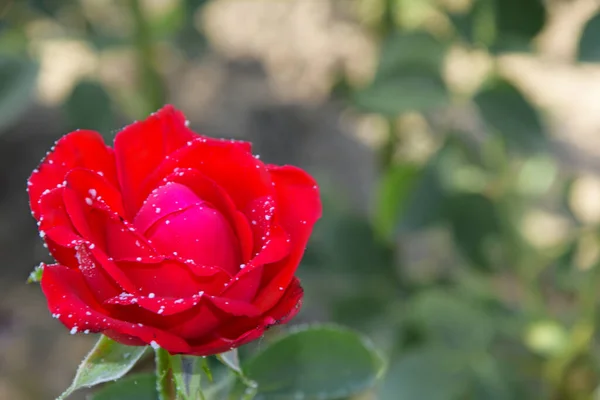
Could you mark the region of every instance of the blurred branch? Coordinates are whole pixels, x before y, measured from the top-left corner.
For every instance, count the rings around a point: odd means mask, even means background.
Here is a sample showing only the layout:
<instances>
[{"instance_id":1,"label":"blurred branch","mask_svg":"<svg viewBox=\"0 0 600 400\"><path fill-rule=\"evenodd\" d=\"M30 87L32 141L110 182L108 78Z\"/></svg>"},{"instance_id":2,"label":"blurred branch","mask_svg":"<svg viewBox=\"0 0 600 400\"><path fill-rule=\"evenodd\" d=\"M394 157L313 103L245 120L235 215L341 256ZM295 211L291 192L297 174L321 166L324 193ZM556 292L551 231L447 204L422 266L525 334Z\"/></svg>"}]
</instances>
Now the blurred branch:
<instances>
[{"instance_id":1,"label":"blurred branch","mask_svg":"<svg viewBox=\"0 0 600 400\"><path fill-rule=\"evenodd\" d=\"M386 171L393 166L394 158L399 142L399 137L398 133L399 125L396 118L386 118L386 125L387 135L386 140L382 146L380 150L379 157L379 165L381 171Z\"/></svg>"},{"instance_id":2,"label":"blurred branch","mask_svg":"<svg viewBox=\"0 0 600 400\"><path fill-rule=\"evenodd\" d=\"M552 387L556 398L562 398L569 389L567 379L568 371L578 358L589 353L597 326L596 320L597 314L596 310L597 304L597 290L600 279L600 263L596 263L588 272L589 276L585 279L585 283L578 293L579 318L575 323L570 333L569 341L564 351L548 361L546 372L547 378Z\"/></svg>"},{"instance_id":3,"label":"blurred branch","mask_svg":"<svg viewBox=\"0 0 600 400\"><path fill-rule=\"evenodd\" d=\"M384 38L393 32L396 28L395 17L397 4L397 0L384 0L384 7L380 24L379 28L379 32L382 38Z\"/></svg>"},{"instance_id":4,"label":"blurred branch","mask_svg":"<svg viewBox=\"0 0 600 400\"><path fill-rule=\"evenodd\" d=\"M2 4L0 4L0 18L4 18L8 13L9 10L13 4L13 0L7 0Z\"/></svg>"},{"instance_id":5,"label":"blurred branch","mask_svg":"<svg viewBox=\"0 0 600 400\"><path fill-rule=\"evenodd\" d=\"M156 62L150 29L139 0L128 0L129 8L134 20L134 36L137 55L138 68L141 76L141 90L147 109L143 111L145 115L157 110L163 106L165 102L165 96L164 89L161 77L156 67Z\"/></svg>"}]
</instances>

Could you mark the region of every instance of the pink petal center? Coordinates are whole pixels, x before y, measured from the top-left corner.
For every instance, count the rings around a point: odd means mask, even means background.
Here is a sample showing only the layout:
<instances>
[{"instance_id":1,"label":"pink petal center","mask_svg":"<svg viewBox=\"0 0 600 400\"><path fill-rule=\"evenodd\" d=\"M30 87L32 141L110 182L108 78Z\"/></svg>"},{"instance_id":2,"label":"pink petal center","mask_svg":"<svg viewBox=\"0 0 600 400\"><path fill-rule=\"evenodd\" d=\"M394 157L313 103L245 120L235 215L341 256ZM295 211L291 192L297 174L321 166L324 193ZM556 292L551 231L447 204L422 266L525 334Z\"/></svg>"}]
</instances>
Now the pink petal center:
<instances>
[{"instance_id":1,"label":"pink petal center","mask_svg":"<svg viewBox=\"0 0 600 400\"><path fill-rule=\"evenodd\" d=\"M156 189L148 198L139 211L134 221L135 227L147 237L158 252L168 256L172 255L187 260L191 260L198 265L218 267L234 275L239 269L240 263L240 251L238 241L230 225L220 212L197 196L194 192L184 185L176 183L170 183Z\"/></svg>"}]
</instances>

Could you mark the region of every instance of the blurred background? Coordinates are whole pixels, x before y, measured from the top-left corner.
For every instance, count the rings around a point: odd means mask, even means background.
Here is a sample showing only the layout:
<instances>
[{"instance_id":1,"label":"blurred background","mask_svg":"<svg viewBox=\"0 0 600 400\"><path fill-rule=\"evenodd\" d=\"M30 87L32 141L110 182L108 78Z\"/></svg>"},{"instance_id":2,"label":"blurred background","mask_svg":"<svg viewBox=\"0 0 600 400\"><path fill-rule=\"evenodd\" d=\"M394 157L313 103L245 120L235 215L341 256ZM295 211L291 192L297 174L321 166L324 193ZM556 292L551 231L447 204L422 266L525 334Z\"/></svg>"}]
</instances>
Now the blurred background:
<instances>
[{"instance_id":1,"label":"blurred background","mask_svg":"<svg viewBox=\"0 0 600 400\"><path fill-rule=\"evenodd\" d=\"M360 399L404 400L507 399L600 399L600 315L597 310L600 286L600 12L594 0L0 0L0 400L52 399L65 388L95 337L70 334L49 315L39 286L24 284L31 269L48 258L28 209L25 180L56 139L75 128L98 129L110 143L118 129L170 102L185 112L195 130L210 136L251 140L264 162L299 165L314 174L321 184L325 209L299 272L306 292L304 308L294 322L331 321L352 327L370 336L389 358L389 370L381 385Z\"/></svg>"}]
</instances>

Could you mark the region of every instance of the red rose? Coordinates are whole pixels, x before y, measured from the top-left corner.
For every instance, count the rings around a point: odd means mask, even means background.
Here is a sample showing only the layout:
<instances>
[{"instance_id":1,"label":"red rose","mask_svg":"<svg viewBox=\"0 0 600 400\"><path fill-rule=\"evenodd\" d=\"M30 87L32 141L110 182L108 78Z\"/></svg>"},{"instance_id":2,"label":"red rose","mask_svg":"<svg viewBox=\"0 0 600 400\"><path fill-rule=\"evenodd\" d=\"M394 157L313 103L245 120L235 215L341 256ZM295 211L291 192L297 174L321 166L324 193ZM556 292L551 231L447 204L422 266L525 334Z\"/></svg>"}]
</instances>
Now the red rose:
<instances>
[{"instance_id":1,"label":"red rose","mask_svg":"<svg viewBox=\"0 0 600 400\"><path fill-rule=\"evenodd\" d=\"M37 219L40 232L57 264L44 266L41 284L51 312L72 332L100 332L123 344L159 346L171 352L210 356L259 338L270 325L286 322L296 314L301 304L303 290L294 274L302 256L314 223L322 213L317 184L307 173L295 167L266 165L252 155L249 143L230 140L218 140L198 135L187 128L184 115L170 105L143 121L124 128L114 139L114 149L105 145L99 133L82 129L61 138L27 181L32 215Z\"/></svg>"}]
</instances>

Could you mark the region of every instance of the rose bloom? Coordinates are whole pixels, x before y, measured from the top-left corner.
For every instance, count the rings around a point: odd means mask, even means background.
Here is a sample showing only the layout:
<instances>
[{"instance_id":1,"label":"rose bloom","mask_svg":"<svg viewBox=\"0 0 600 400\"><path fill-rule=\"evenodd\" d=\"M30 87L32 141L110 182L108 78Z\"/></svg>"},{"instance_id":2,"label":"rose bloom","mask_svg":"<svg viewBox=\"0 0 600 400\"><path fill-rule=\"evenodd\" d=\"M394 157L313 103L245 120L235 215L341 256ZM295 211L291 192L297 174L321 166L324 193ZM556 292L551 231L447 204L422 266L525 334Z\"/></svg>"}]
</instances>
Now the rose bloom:
<instances>
[{"instance_id":1,"label":"rose bloom","mask_svg":"<svg viewBox=\"0 0 600 400\"><path fill-rule=\"evenodd\" d=\"M72 332L101 333L123 344L160 346L173 354L211 355L226 351L260 337L269 326L286 322L300 309L303 291L295 274L314 224L322 213L317 183L306 173L297 167L268 165L252 155L249 142L221 140L201 136L188 129L184 115L172 106L166 106L146 120L129 125L116 135L113 148L106 146L99 133L80 129L61 138L29 178L28 189L32 213L38 223L40 234L57 263L43 266L41 285L51 313Z\"/></svg>"}]
</instances>

